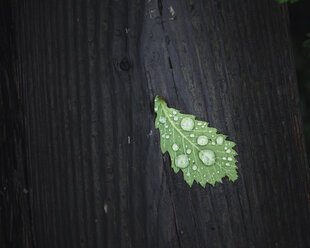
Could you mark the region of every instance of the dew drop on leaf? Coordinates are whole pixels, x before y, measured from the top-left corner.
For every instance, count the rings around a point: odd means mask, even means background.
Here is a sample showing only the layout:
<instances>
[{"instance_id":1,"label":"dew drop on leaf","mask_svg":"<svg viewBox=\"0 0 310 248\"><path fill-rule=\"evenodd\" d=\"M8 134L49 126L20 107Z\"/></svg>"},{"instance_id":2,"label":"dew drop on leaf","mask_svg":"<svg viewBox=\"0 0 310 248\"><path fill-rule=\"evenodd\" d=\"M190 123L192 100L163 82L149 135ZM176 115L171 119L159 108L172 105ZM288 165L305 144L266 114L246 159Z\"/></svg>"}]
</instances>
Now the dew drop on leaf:
<instances>
[{"instance_id":1,"label":"dew drop on leaf","mask_svg":"<svg viewBox=\"0 0 310 248\"><path fill-rule=\"evenodd\" d=\"M178 119L178 117L176 115L174 118L174 121L177 121Z\"/></svg>"},{"instance_id":2,"label":"dew drop on leaf","mask_svg":"<svg viewBox=\"0 0 310 248\"><path fill-rule=\"evenodd\" d=\"M207 145L208 144L208 140L207 136L199 136L197 139L197 143L202 146Z\"/></svg>"},{"instance_id":3,"label":"dew drop on leaf","mask_svg":"<svg viewBox=\"0 0 310 248\"><path fill-rule=\"evenodd\" d=\"M169 139L169 135L164 136L167 138L165 139Z\"/></svg>"},{"instance_id":4,"label":"dew drop on leaf","mask_svg":"<svg viewBox=\"0 0 310 248\"><path fill-rule=\"evenodd\" d=\"M190 131L194 128L194 121L190 118L186 117L182 119L181 123L181 127L183 130Z\"/></svg>"},{"instance_id":5,"label":"dew drop on leaf","mask_svg":"<svg viewBox=\"0 0 310 248\"><path fill-rule=\"evenodd\" d=\"M232 158L230 157L227 158L229 159L227 160L232 161Z\"/></svg>"},{"instance_id":6,"label":"dew drop on leaf","mask_svg":"<svg viewBox=\"0 0 310 248\"><path fill-rule=\"evenodd\" d=\"M199 152L199 157L204 164L208 166L210 166L215 163L215 153L211 150L203 150Z\"/></svg>"},{"instance_id":7,"label":"dew drop on leaf","mask_svg":"<svg viewBox=\"0 0 310 248\"><path fill-rule=\"evenodd\" d=\"M187 149L186 152L187 154L191 154L191 149Z\"/></svg>"},{"instance_id":8,"label":"dew drop on leaf","mask_svg":"<svg viewBox=\"0 0 310 248\"><path fill-rule=\"evenodd\" d=\"M189 165L189 161L187 155L183 154L178 156L175 158L175 164L178 168L182 168L182 169L187 167Z\"/></svg>"},{"instance_id":9,"label":"dew drop on leaf","mask_svg":"<svg viewBox=\"0 0 310 248\"><path fill-rule=\"evenodd\" d=\"M195 164L192 168L193 170L197 170L197 166Z\"/></svg>"},{"instance_id":10,"label":"dew drop on leaf","mask_svg":"<svg viewBox=\"0 0 310 248\"><path fill-rule=\"evenodd\" d=\"M173 150L175 151L179 150L179 148L177 144L173 144L172 147Z\"/></svg>"},{"instance_id":11,"label":"dew drop on leaf","mask_svg":"<svg viewBox=\"0 0 310 248\"><path fill-rule=\"evenodd\" d=\"M225 152L230 153L232 151L229 149Z\"/></svg>"},{"instance_id":12,"label":"dew drop on leaf","mask_svg":"<svg viewBox=\"0 0 310 248\"><path fill-rule=\"evenodd\" d=\"M222 145L224 140L225 139L221 136L217 137L216 141L218 145Z\"/></svg>"},{"instance_id":13,"label":"dew drop on leaf","mask_svg":"<svg viewBox=\"0 0 310 248\"><path fill-rule=\"evenodd\" d=\"M195 135L194 134L190 134L190 137L194 137Z\"/></svg>"},{"instance_id":14,"label":"dew drop on leaf","mask_svg":"<svg viewBox=\"0 0 310 248\"><path fill-rule=\"evenodd\" d=\"M162 123L166 123L166 118L161 116L159 119L159 122Z\"/></svg>"}]
</instances>

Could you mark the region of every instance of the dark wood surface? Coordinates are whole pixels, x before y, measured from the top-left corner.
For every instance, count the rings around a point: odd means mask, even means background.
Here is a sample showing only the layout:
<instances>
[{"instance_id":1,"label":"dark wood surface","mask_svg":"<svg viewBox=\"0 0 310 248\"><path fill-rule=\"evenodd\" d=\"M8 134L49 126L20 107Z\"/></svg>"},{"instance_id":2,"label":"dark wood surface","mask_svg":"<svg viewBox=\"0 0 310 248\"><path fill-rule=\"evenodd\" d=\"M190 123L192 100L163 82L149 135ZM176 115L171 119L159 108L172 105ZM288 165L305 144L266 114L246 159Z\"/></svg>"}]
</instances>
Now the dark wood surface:
<instances>
[{"instance_id":1,"label":"dark wood surface","mask_svg":"<svg viewBox=\"0 0 310 248\"><path fill-rule=\"evenodd\" d=\"M11 41L1 43L1 99L1 161L1 236L3 247L73 248L80 247L191 247L309 247L309 198L309 169L306 158L293 59L288 28L288 14L286 5L280 5L271 0L196 0L180 1L172 0L64 1L14 0L2 8L3 31ZM237 143L239 179L234 183L224 179L222 184L203 188L195 183L191 189L184 181L181 173L174 174L167 154L161 155L158 130L154 128L153 98L157 94L163 96L169 105L206 121Z\"/></svg>"}]
</instances>

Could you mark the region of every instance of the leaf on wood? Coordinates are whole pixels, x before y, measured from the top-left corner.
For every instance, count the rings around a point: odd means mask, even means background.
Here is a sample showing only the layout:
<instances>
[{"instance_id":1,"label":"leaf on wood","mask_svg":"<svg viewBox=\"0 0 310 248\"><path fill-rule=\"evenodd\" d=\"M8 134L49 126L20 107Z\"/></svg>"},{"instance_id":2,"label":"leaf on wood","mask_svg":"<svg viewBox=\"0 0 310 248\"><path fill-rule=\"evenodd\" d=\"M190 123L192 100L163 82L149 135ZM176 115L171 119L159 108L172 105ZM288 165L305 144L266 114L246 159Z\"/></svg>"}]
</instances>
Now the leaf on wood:
<instances>
[{"instance_id":1,"label":"leaf on wood","mask_svg":"<svg viewBox=\"0 0 310 248\"><path fill-rule=\"evenodd\" d=\"M175 173L182 169L185 181L192 187L193 181L195 181L204 187L208 183L214 186L216 182L222 182L222 178L226 176L232 181L235 181L238 177L235 157L237 153L233 148L236 143L226 140L226 136L222 134L217 134L217 129L209 127L207 122L196 120L194 115L183 114L178 110L173 108L169 108L161 96L156 96L155 100L154 109L157 115L155 121L155 127L159 129L160 133L160 144L162 153L169 152L171 160L171 165Z\"/></svg>"}]
</instances>

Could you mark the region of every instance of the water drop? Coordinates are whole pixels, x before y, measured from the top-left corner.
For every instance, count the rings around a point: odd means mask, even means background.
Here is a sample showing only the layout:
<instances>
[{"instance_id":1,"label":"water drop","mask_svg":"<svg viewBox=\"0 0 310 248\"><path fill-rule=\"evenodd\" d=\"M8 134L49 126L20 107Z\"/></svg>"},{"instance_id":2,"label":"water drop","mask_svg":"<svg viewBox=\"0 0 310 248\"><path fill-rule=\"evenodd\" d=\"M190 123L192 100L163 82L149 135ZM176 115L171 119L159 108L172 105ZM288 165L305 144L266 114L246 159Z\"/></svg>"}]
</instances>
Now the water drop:
<instances>
[{"instance_id":1,"label":"water drop","mask_svg":"<svg viewBox=\"0 0 310 248\"><path fill-rule=\"evenodd\" d=\"M176 151L179 149L179 148L177 144L173 144L172 147L173 150Z\"/></svg>"},{"instance_id":2,"label":"water drop","mask_svg":"<svg viewBox=\"0 0 310 248\"><path fill-rule=\"evenodd\" d=\"M227 158L229 159L227 160L232 161L232 158L230 157Z\"/></svg>"},{"instance_id":3,"label":"water drop","mask_svg":"<svg viewBox=\"0 0 310 248\"><path fill-rule=\"evenodd\" d=\"M186 152L187 154L191 154L191 149L187 149Z\"/></svg>"},{"instance_id":4,"label":"water drop","mask_svg":"<svg viewBox=\"0 0 310 248\"><path fill-rule=\"evenodd\" d=\"M199 157L204 164L208 166L210 166L215 163L215 153L213 151L209 150L203 150L199 152Z\"/></svg>"},{"instance_id":5,"label":"water drop","mask_svg":"<svg viewBox=\"0 0 310 248\"><path fill-rule=\"evenodd\" d=\"M182 119L181 124L181 128L184 130L189 131L193 129L194 127L194 121L190 118L186 117Z\"/></svg>"},{"instance_id":6,"label":"water drop","mask_svg":"<svg viewBox=\"0 0 310 248\"><path fill-rule=\"evenodd\" d=\"M216 141L218 145L222 145L224 141L224 138L221 136L219 136L216 140Z\"/></svg>"},{"instance_id":7,"label":"water drop","mask_svg":"<svg viewBox=\"0 0 310 248\"><path fill-rule=\"evenodd\" d=\"M174 109L173 112L174 115L177 113Z\"/></svg>"},{"instance_id":8,"label":"water drop","mask_svg":"<svg viewBox=\"0 0 310 248\"><path fill-rule=\"evenodd\" d=\"M169 137L169 135L166 135L166 139L170 138Z\"/></svg>"},{"instance_id":9,"label":"water drop","mask_svg":"<svg viewBox=\"0 0 310 248\"><path fill-rule=\"evenodd\" d=\"M168 125L163 126L166 128L168 128Z\"/></svg>"},{"instance_id":10,"label":"water drop","mask_svg":"<svg viewBox=\"0 0 310 248\"><path fill-rule=\"evenodd\" d=\"M224 164L227 166L230 166L230 164L228 163Z\"/></svg>"},{"instance_id":11,"label":"water drop","mask_svg":"<svg viewBox=\"0 0 310 248\"><path fill-rule=\"evenodd\" d=\"M171 113L170 115L169 113L169 117L172 117Z\"/></svg>"},{"instance_id":12,"label":"water drop","mask_svg":"<svg viewBox=\"0 0 310 248\"><path fill-rule=\"evenodd\" d=\"M162 123L166 123L166 118L161 116L159 119L159 122Z\"/></svg>"},{"instance_id":13,"label":"water drop","mask_svg":"<svg viewBox=\"0 0 310 248\"><path fill-rule=\"evenodd\" d=\"M158 108L156 106L155 109L154 109L156 113L158 110Z\"/></svg>"},{"instance_id":14,"label":"water drop","mask_svg":"<svg viewBox=\"0 0 310 248\"><path fill-rule=\"evenodd\" d=\"M194 134L190 134L190 137L194 137L195 135Z\"/></svg>"},{"instance_id":15,"label":"water drop","mask_svg":"<svg viewBox=\"0 0 310 248\"><path fill-rule=\"evenodd\" d=\"M226 160L226 157L221 158L224 160Z\"/></svg>"},{"instance_id":16,"label":"water drop","mask_svg":"<svg viewBox=\"0 0 310 248\"><path fill-rule=\"evenodd\" d=\"M215 142L213 140L212 145L215 145Z\"/></svg>"},{"instance_id":17,"label":"water drop","mask_svg":"<svg viewBox=\"0 0 310 248\"><path fill-rule=\"evenodd\" d=\"M229 148L225 147L223 148L226 150Z\"/></svg>"},{"instance_id":18,"label":"water drop","mask_svg":"<svg viewBox=\"0 0 310 248\"><path fill-rule=\"evenodd\" d=\"M188 171L186 175L189 176L190 176L190 173Z\"/></svg>"},{"instance_id":19,"label":"water drop","mask_svg":"<svg viewBox=\"0 0 310 248\"><path fill-rule=\"evenodd\" d=\"M177 115L176 117L175 115L174 120L177 121L178 119Z\"/></svg>"},{"instance_id":20,"label":"water drop","mask_svg":"<svg viewBox=\"0 0 310 248\"><path fill-rule=\"evenodd\" d=\"M182 168L182 169L187 167L189 165L189 161L187 155L183 154L178 156L175 158L175 164L178 168Z\"/></svg>"},{"instance_id":21,"label":"water drop","mask_svg":"<svg viewBox=\"0 0 310 248\"><path fill-rule=\"evenodd\" d=\"M230 153L232 151L229 149L225 152Z\"/></svg>"},{"instance_id":22,"label":"water drop","mask_svg":"<svg viewBox=\"0 0 310 248\"><path fill-rule=\"evenodd\" d=\"M200 126L202 124L199 122L196 124Z\"/></svg>"},{"instance_id":23,"label":"water drop","mask_svg":"<svg viewBox=\"0 0 310 248\"><path fill-rule=\"evenodd\" d=\"M197 166L195 164L192 168L193 170L197 170Z\"/></svg>"},{"instance_id":24,"label":"water drop","mask_svg":"<svg viewBox=\"0 0 310 248\"><path fill-rule=\"evenodd\" d=\"M205 136L199 136L197 140L197 143L202 146L203 146L207 144L208 144L208 138Z\"/></svg>"}]
</instances>

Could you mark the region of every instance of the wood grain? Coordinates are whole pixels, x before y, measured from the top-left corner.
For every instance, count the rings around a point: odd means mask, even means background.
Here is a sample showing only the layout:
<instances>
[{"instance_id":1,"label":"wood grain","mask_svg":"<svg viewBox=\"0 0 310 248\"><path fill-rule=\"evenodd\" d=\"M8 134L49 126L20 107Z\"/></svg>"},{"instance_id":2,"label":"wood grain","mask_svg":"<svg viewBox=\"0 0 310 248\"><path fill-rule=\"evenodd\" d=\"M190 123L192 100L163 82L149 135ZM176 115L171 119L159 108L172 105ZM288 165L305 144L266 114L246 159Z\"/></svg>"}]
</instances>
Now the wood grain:
<instances>
[{"instance_id":1,"label":"wood grain","mask_svg":"<svg viewBox=\"0 0 310 248\"><path fill-rule=\"evenodd\" d=\"M9 101L15 104L2 121L1 147L7 147L2 151L4 168L8 168L1 176L2 184L9 189L2 192L1 216L2 224L4 247L211 247L309 247L310 243L308 232L310 220L309 201L309 169L306 158L293 59L288 26L288 13L286 5L280 5L270 0L182 0L111 0L63 1L13 0L5 9L12 28L4 32L14 38L6 49L9 62L1 64L1 70L9 73L1 88L3 110L8 108ZM175 174L171 168L168 155L160 152L159 133L154 127L153 99L157 94L163 96L169 105L206 121L237 143L239 179L234 183L224 179L222 184L203 188L195 183L191 189L179 174ZM21 156L13 169L14 162L9 159L18 156L11 151L18 151ZM19 133L13 123L18 123ZM12 132L17 134L13 141Z\"/></svg>"}]
</instances>

